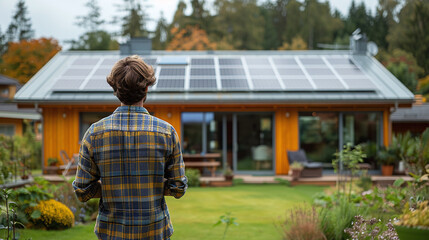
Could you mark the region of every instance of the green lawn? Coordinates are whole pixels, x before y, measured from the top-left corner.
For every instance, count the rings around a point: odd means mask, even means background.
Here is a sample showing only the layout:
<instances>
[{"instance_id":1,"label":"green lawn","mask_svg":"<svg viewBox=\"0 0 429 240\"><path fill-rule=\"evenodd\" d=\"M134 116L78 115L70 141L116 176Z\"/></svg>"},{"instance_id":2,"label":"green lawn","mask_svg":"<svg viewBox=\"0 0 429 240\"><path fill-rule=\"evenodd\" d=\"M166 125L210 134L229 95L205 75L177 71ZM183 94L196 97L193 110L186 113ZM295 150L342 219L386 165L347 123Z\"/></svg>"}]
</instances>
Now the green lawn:
<instances>
[{"instance_id":1,"label":"green lawn","mask_svg":"<svg viewBox=\"0 0 429 240\"><path fill-rule=\"evenodd\" d=\"M282 185L265 185L241 185L233 187L219 188L190 188L183 198L178 200L171 198L167 200L175 231L172 239L185 239L189 240L196 239L222 239L224 226L219 226L213 227L221 215L227 212L231 212L233 216L237 218L238 226L233 226L228 230L226 239L233 239L237 240L242 239L248 240L255 239L280 239L280 235L274 224L281 218L285 218L285 211L305 202L309 203L313 195L317 192L323 191L324 187L308 186L287 187ZM33 240L44 239L96 239L93 231L94 223L86 225L80 225L68 230L60 231L21 230L21 239L26 239L31 237Z\"/></svg>"}]
</instances>

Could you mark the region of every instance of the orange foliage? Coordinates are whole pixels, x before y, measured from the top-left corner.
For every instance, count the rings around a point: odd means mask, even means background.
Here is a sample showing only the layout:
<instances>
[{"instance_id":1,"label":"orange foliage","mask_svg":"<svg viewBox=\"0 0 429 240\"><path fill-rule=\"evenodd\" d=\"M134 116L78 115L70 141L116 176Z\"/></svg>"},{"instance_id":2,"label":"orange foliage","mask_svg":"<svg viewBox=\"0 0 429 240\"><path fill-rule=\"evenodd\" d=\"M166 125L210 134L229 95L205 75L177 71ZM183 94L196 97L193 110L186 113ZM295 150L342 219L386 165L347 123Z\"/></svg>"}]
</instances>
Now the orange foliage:
<instances>
[{"instance_id":1,"label":"orange foliage","mask_svg":"<svg viewBox=\"0 0 429 240\"><path fill-rule=\"evenodd\" d=\"M167 45L166 50L216 50L216 43L212 43L209 39L205 31L201 29L197 26L186 26L185 28L180 30L174 26L170 32L173 37L169 44Z\"/></svg>"},{"instance_id":2,"label":"orange foliage","mask_svg":"<svg viewBox=\"0 0 429 240\"><path fill-rule=\"evenodd\" d=\"M20 83L24 84L48 62L55 54L61 50L57 40L50 38L39 38L41 39L24 40L17 42L11 42L9 43L7 52L2 57L2 61L0 67L0 72L5 75L17 79Z\"/></svg>"}]
</instances>

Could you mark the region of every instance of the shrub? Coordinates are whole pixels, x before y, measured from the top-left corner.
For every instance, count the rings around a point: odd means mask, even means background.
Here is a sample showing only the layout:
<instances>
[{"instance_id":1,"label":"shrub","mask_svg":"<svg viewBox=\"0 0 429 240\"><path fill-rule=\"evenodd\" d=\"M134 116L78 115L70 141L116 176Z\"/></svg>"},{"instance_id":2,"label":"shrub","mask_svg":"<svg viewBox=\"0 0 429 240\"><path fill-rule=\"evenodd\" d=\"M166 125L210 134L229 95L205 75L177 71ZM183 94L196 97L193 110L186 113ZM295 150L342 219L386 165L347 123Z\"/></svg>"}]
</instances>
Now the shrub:
<instances>
[{"instance_id":1,"label":"shrub","mask_svg":"<svg viewBox=\"0 0 429 240\"><path fill-rule=\"evenodd\" d=\"M410 209L408 204L405 205L405 210L403 214L399 217L399 222L397 222L397 225L412 227L418 227L422 228L429 229L429 201L425 201L418 204L416 209Z\"/></svg>"},{"instance_id":2,"label":"shrub","mask_svg":"<svg viewBox=\"0 0 429 240\"><path fill-rule=\"evenodd\" d=\"M359 216L355 216L355 220L352 224L352 227L344 230L344 232L350 235L352 239L364 240L383 239L395 240L399 240L398 236L390 219L385 226L387 228L383 230L383 223L375 218L372 218L368 220L364 219L362 216L358 215Z\"/></svg>"},{"instance_id":3,"label":"shrub","mask_svg":"<svg viewBox=\"0 0 429 240\"><path fill-rule=\"evenodd\" d=\"M198 169L186 169L186 171L185 175L187 176L188 180L188 186L191 187L199 187L200 185L200 179L201 175Z\"/></svg>"},{"instance_id":4,"label":"shrub","mask_svg":"<svg viewBox=\"0 0 429 240\"><path fill-rule=\"evenodd\" d=\"M287 217L284 222L280 224L281 232L284 240L315 240L326 239L325 235L320 227L320 222L318 214L314 207L310 208L300 207L292 210L287 214Z\"/></svg>"},{"instance_id":5,"label":"shrub","mask_svg":"<svg viewBox=\"0 0 429 240\"><path fill-rule=\"evenodd\" d=\"M39 226L45 228L49 230L58 229L66 229L72 227L74 223L74 216L70 209L65 205L55 200L51 199L52 200L41 201L36 207L28 209L29 213L37 210L40 211L40 217L32 219L32 221L36 227Z\"/></svg>"},{"instance_id":6,"label":"shrub","mask_svg":"<svg viewBox=\"0 0 429 240\"><path fill-rule=\"evenodd\" d=\"M353 221L355 216L360 215L364 215L365 211L363 208L360 208L353 203L347 201L346 197L342 196L344 197L339 198L337 203L336 203L330 208L322 208L320 212L320 220L321 228L327 239L334 240L338 240L345 239L344 229L351 227Z\"/></svg>"}]
</instances>

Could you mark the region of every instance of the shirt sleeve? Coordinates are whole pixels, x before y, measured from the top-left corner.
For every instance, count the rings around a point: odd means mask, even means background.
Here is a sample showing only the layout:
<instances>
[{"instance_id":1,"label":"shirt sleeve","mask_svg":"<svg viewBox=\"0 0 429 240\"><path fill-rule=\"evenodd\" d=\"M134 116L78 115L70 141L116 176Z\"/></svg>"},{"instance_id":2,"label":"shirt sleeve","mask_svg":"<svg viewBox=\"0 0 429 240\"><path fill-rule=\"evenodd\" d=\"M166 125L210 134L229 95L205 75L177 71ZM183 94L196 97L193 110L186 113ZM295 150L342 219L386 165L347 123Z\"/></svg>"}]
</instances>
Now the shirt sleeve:
<instances>
[{"instance_id":1,"label":"shirt sleeve","mask_svg":"<svg viewBox=\"0 0 429 240\"><path fill-rule=\"evenodd\" d=\"M178 198L182 197L185 193L187 188L187 179L185 175L185 165L183 160L181 148L179 139L175 130L173 129L172 136L171 134L172 140L171 142L172 146L172 150L170 155L167 159L165 171L165 178L166 178L164 195L171 196Z\"/></svg>"},{"instance_id":2,"label":"shirt sleeve","mask_svg":"<svg viewBox=\"0 0 429 240\"><path fill-rule=\"evenodd\" d=\"M87 131L84 136L82 140L79 155L76 177L72 184L76 195L81 202L85 202L89 200L95 196L98 191L101 191L101 185L98 180L100 179L100 173L98 167L94 161L93 156L93 148L91 144L91 134L93 127L91 126Z\"/></svg>"}]
</instances>

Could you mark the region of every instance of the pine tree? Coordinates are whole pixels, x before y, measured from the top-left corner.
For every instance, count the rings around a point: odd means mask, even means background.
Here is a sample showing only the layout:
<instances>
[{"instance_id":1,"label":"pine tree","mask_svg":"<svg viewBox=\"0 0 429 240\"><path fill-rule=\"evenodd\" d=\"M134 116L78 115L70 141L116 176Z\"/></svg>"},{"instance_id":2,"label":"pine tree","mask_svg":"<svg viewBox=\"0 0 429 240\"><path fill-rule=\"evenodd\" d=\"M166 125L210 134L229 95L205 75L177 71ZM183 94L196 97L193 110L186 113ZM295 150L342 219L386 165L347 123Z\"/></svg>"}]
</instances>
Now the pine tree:
<instances>
[{"instance_id":1,"label":"pine tree","mask_svg":"<svg viewBox=\"0 0 429 240\"><path fill-rule=\"evenodd\" d=\"M12 22L10 24L8 28L7 33L8 42L18 41L25 40L29 40L33 38L34 32L32 29L31 19L27 16L28 14L27 8L24 0L19 0L16 6L16 11L12 18Z\"/></svg>"},{"instance_id":2,"label":"pine tree","mask_svg":"<svg viewBox=\"0 0 429 240\"><path fill-rule=\"evenodd\" d=\"M120 19L122 31L121 29L121 36L124 36L132 38L139 37L148 37L149 33L146 27L146 23L148 18L144 10L143 10L139 0L124 0L124 4L121 10L123 12L125 12L125 16Z\"/></svg>"},{"instance_id":3,"label":"pine tree","mask_svg":"<svg viewBox=\"0 0 429 240\"><path fill-rule=\"evenodd\" d=\"M156 30L155 28L154 36L152 40L152 48L155 50L165 50L167 44L168 30L169 30L168 27L166 20L164 17L163 12L161 12L161 14L160 18L157 23Z\"/></svg>"}]
</instances>

